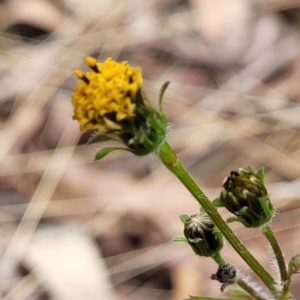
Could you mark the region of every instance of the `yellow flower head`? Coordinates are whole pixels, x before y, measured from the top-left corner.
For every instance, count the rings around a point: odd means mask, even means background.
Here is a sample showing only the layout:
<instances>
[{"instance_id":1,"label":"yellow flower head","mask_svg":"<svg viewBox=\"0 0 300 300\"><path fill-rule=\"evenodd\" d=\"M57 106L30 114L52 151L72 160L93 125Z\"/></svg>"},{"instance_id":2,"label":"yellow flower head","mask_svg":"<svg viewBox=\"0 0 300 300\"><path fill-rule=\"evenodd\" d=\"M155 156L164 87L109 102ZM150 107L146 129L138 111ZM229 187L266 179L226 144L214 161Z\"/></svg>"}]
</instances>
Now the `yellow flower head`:
<instances>
[{"instance_id":1,"label":"yellow flower head","mask_svg":"<svg viewBox=\"0 0 300 300\"><path fill-rule=\"evenodd\" d=\"M75 74L80 80L72 95L72 103L74 107L73 119L79 121L81 130L93 129L103 131L119 129L118 121L135 117L136 101L136 97L142 83L142 77L140 68L131 68L126 61L118 63L109 58L102 63L97 62L93 57L87 57L85 61L86 65L90 67L92 71L85 74L79 70L75 70Z\"/></svg>"},{"instance_id":2,"label":"yellow flower head","mask_svg":"<svg viewBox=\"0 0 300 300\"><path fill-rule=\"evenodd\" d=\"M141 69L130 67L127 62L118 63L109 58L102 63L98 63L94 58L87 57L85 63L92 70L85 74L79 70L75 70L75 75L80 79L72 95L72 103L74 107L73 119L79 121L81 130L93 129L99 131L89 139L89 144L98 142L104 139L112 139L124 145L121 147L107 147L102 149L96 154L95 159L98 160L114 150L126 150L140 156L149 154L157 151L165 139L167 127L167 121L162 110L162 103L163 95L169 83L169 81L163 85L159 96L159 106L158 110L152 106L146 95L142 90L141 86L142 82Z\"/></svg>"}]
</instances>

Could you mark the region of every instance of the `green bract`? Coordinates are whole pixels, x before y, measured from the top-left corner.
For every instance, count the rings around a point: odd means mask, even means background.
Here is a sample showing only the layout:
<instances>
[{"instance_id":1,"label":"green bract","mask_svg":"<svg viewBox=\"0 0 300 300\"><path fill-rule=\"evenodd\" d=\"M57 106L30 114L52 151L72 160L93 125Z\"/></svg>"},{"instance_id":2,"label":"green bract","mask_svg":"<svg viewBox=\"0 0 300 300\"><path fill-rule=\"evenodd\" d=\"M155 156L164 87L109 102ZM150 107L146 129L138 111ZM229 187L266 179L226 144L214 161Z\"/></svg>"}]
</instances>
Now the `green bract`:
<instances>
[{"instance_id":1,"label":"green bract","mask_svg":"<svg viewBox=\"0 0 300 300\"><path fill-rule=\"evenodd\" d=\"M162 86L159 101L159 110L153 108L146 96L141 90L138 91L136 97L136 103L135 116L132 118L126 118L118 122L118 127L105 132L97 134L90 139L88 143L94 143L106 139L111 139L122 143L126 147L107 147L102 149L96 154L95 159L98 160L102 158L111 152L117 150L126 150L131 152L136 155L141 156L156 152L159 147L165 140L167 129L167 121L162 111L162 107L161 106L163 94L169 83L169 81Z\"/></svg>"},{"instance_id":2,"label":"green bract","mask_svg":"<svg viewBox=\"0 0 300 300\"><path fill-rule=\"evenodd\" d=\"M94 143L105 139L119 141L123 145L116 147L107 147L97 152L95 159L99 160L111 152L117 150L126 150L131 152L136 155L141 156L156 152L165 141L167 129L167 121L162 110L162 101L164 93L170 82L167 82L162 86L159 97L159 109L154 108L143 91L141 85L143 81L140 68L133 68L125 61L121 63L116 62L109 58L102 63L98 62L93 57L87 57L85 63L92 70L84 74L81 70L75 70L75 75L78 77L79 81L72 95L72 103L74 107L74 111L73 118L79 122L81 130L96 130L98 133L90 138L89 143Z\"/></svg>"},{"instance_id":3,"label":"green bract","mask_svg":"<svg viewBox=\"0 0 300 300\"><path fill-rule=\"evenodd\" d=\"M262 226L270 220L274 213L274 209L269 199L268 194L263 182L264 177L262 169L256 172L250 167L238 170L240 172L232 171L229 177L225 181L220 196L220 198L214 201L215 206L225 207L237 217L228 218L227 222L240 221L247 227L254 228Z\"/></svg>"},{"instance_id":4,"label":"green bract","mask_svg":"<svg viewBox=\"0 0 300 300\"><path fill-rule=\"evenodd\" d=\"M202 256L209 257L214 255L218 253L222 249L223 245L223 239L221 234L217 227L213 223L207 214L201 212L195 215L191 215L184 223L184 235L188 243L192 248L197 255Z\"/></svg>"}]
</instances>

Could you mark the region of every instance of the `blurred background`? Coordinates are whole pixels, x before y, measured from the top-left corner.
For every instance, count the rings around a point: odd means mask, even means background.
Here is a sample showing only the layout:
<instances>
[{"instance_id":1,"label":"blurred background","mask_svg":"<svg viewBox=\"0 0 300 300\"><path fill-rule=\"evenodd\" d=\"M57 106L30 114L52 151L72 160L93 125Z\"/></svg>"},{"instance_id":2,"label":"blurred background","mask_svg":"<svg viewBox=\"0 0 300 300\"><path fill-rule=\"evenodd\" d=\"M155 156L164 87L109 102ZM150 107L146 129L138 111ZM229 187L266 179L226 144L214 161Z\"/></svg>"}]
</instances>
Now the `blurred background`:
<instances>
[{"instance_id":1,"label":"blurred background","mask_svg":"<svg viewBox=\"0 0 300 300\"><path fill-rule=\"evenodd\" d=\"M218 269L212 260L196 257L187 245L171 243L172 236L183 233L178 214L195 214L199 206L176 179L153 157L137 158L127 153L115 152L96 164L92 159L97 150L110 142L85 146L91 132L82 134L72 116L70 97L77 80L73 74L75 68L88 69L82 64L87 54L100 60L111 57L119 61L127 60L133 66L140 66L143 71L145 90L155 106L161 84L172 81L164 97L164 110L170 124L168 139L191 174L211 199L218 196L223 180L231 171L248 165L265 168L267 188L279 213L272 223L287 260L300 251L300 203L300 117L300 0L148 0L88 0L1 0L0 5L0 167L0 279L1 299L60 300L100 299L115 300L180 300L192 295L221 296L220 284L208 278ZM272 272L267 244L258 230L246 230L238 224L232 224L233 229L262 264ZM251 274L247 267L227 244L223 252L224 257L243 272ZM293 292L296 300L300 297L299 279L294 275ZM229 217L228 212L221 210L222 216Z\"/></svg>"}]
</instances>

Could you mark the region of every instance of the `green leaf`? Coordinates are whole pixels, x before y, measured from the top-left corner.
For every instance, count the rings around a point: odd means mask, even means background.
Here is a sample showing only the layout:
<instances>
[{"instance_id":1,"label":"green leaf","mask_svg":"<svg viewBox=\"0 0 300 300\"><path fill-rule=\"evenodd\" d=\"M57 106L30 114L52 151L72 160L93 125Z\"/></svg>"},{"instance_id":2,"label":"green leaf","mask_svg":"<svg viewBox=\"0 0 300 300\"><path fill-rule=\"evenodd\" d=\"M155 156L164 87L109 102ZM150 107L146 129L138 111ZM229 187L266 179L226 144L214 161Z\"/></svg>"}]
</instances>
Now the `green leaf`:
<instances>
[{"instance_id":1,"label":"green leaf","mask_svg":"<svg viewBox=\"0 0 300 300\"><path fill-rule=\"evenodd\" d=\"M183 224L185 224L190 218L188 215L184 214L180 215L179 217Z\"/></svg>"},{"instance_id":2,"label":"green leaf","mask_svg":"<svg viewBox=\"0 0 300 300\"><path fill-rule=\"evenodd\" d=\"M264 212L267 218L270 219L273 215L274 214L274 210L272 206L271 207L270 209L270 201L268 197L266 196L263 197L259 198L259 200L263 209Z\"/></svg>"},{"instance_id":3,"label":"green leaf","mask_svg":"<svg viewBox=\"0 0 300 300\"><path fill-rule=\"evenodd\" d=\"M213 200L212 203L215 207L224 207L223 203L221 202L220 198L217 198Z\"/></svg>"},{"instance_id":4,"label":"green leaf","mask_svg":"<svg viewBox=\"0 0 300 300\"><path fill-rule=\"evenodd\" d=\"M96 156L95 154L95 159L96 161L101 159L110 153L116 150L125 150L131 152L128 148L118 147L106 147L97 152Z\"/></svg>"},{"instance_id":5,"label":"green leaf","mask_svg":"<svg viewBox=\"0 0 300 300\"><path fill-rule=\"evenodd\" d=\"M158 98L159 102L159 109L160 113L164 114L163 113L162 108L162 102L164 94L170 83L170 81L166 81L168 82L165 82L162 86L160 90L159 99Z\"/></svg>"},{"instance_id":6,"label":"green leaf","mask_svg":"<svg viewBox=\"0 0 300 300\"><path fill-rule=\"evenodd\" d=\"M172 239L173 242L187 242L186 238L182 236L174 236Z\"/></svg>"},{"instance_id":7,"label":"green leaf","mask_svg":"<svg viewBox=\"0 0 300 300\"><path fill-rule=\"evenodd\" d=\"M184 300L238 300L238 298L218 298L206 297L202 297L190 296L190 298Z\"/></svg>"},{"instance_id":8,"label":"green leaf","mask_svg":"<svg viewBox=\"0 0 300 300\"><path fill-rule=\"evenodd\" d=\"M236 297L241 297L238 299L244 299L242 300L249 299L249 300L253 299L249 294L245 294L247 293L243 290L230 289L225 293L229 296Z\"/></svg>"},{"instance_id":9,"label":"green leaf","mask_svg":"<svg viewBox=\"0 0 300 300\"><path fill-rule=\"evenodd\" d=\"M88 144L92 144L103 140L108 137L107 136L107 135L102 133L100 134L95 134L89 138L88 142L86 143Z\"/></svg>"}]
</instances>

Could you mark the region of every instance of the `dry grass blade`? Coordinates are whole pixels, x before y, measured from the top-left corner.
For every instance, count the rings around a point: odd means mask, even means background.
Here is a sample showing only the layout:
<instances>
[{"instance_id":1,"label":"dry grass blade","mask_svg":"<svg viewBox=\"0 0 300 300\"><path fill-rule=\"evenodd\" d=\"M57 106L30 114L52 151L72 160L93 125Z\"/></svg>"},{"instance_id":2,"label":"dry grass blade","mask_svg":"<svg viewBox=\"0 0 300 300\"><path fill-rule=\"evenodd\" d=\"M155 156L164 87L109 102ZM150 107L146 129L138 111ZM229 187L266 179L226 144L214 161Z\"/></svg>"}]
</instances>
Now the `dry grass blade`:
<instances>
[{"instance_id":1,"label":"dry grass blade","mask_svg":"<svg viewBox=\"0 0 300 300\"><path fill-rule=\"evenodd\" d=\"M259 168L265 165L267 186L275 205L281 212L273 222L287 259L299 251L298 234L300 141L299 100L300 59L299 50L299 1L277 1L258 0L250 5L247 1L229 0L218 5L199 0L181 1L142 1L92 0L36 1L0 1L0 146L0 219L1 295L7 299L101 299L101 286L95 286L93 296L71 295L68 279L76 278L76 288L81 289L90 274L99 279L104 274L112 277L103 281L110 291L115 290L112 297L129 300L181 299L192 293L220 297L219 286L208 278L216 270L212 262L196 259L185 245L168 245L172 236L183 231L178 215L198 211L197 204L180 184L153 158L136 158L127 153L117 152L97 164L92 162L93 155L102 144L84 146L89 134L80 134L77 124L71 120L72 114L70 96L76 81L72 74L73 69L82 68L84 57L90 54L100 60L110 56L120 61L127 60L134 66L140 66L144 76L144 89L155 104L161 84L170 79L171 84L166 93L163 105L167 118L171 124L168 139L189 171L211 199L218 196L223 179L232 170L249 165ZM264 249L265 243L254 230L249 236L241 226L231 225L263 264L268 265L269 258ZM79 245L72 264L61 273L54 274L61 266L60 255L53 264L56 249L63 251L75 244L75 236ZM66 234L61 241L46 233L42 226L47 223L47 228L64 228L74 223L86 233L74 236ZM244 264L225 246L225 257L243 270ZM292 290L296 299L300 294L299 285L295 284ZM80 266L80 249L88 249ZM83 270L78 278L72 267ZM108 269L96 269L105 262ZM95 246L104 255L95 255ZM47 251L53 249L53 258Z\"/></svg>"}]
</instances>

